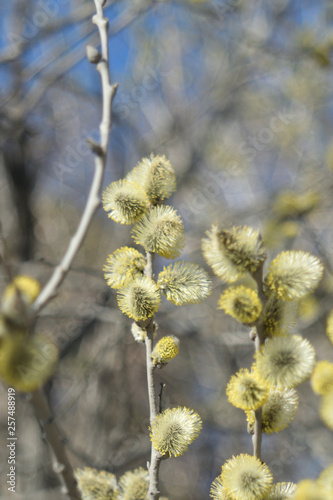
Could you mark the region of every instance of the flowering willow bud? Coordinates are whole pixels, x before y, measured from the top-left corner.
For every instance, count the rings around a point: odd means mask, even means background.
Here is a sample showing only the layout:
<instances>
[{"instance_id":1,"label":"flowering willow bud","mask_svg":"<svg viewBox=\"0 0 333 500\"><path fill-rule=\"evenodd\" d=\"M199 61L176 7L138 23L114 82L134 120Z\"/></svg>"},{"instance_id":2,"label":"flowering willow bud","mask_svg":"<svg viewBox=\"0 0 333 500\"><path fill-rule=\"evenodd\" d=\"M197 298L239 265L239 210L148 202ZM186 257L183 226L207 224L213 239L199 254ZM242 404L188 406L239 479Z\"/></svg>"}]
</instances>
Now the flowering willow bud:
<instances>
[{"instance_id":1,"label":"flowering willow bud","mask_svg":"<svg viewBox=\"0 0 333 500\"><path fill-rule=\"evenodd\" d=\"M170 206L156 206L150 210L137 222L132 231L135 243L143 246L146 250L157 254L163 257L172 259L179 256L185 244L184 228L180 218L175 210Z\"/></svg>"},{"instance_id":2,"label":"flowering willow bud","mask_svg":"<svg viewBox=\"0 0 333 500\"><path fill-rule=\"evenodd\" d=\"M145 320L152 317L159 307L160 301L160 291L154 281L144 276L139 276L128 282L121 288L119 290L117 295L118 305L122 312L136 321Z\"/></svg>"},{"instance_id":3,"label":"flowering willow bud","mask_svg":"<svg viewBox=\"0 0 333 500\"><path fill-rule=\"evenodd\" d=\"M21 335L12 336L8 335L3 338L1 342L0 357L0 375L6 384L14 388L19 391L28 392L34 391L46 383L53 373L56 367L58 358L58 351L55 345L47 338L39 335L28 337Z\"/></svg>"},{"instance_id":4,"label":"flowering willow bud","mask_svg":"<svg viewBox=\"0 0 333 500\"><path fill-rule=\"evenodd\" d=\"M147 498L147 496L149 485L149 475L147 470L145 470L141 467L127 472L120 477L119 482L119 492L116 500L131 500L136 499L143 500Z\"/></svg>"},{"instance_id":5,"label":"flowering willow bud","mask_svg":"<svg viewBox=\"0 0 333 500\"><path fill-rule=\"evenodd\" d=\"M266 302L263 312L263 319L264 333L265 337L272 337L289 333L292 327L294 327L296 323L298 304L296 300L292 301L285 301L278 299L275 295L271 295Z\"/></svg>"},{"instance_id":6,"label":"flowering willow bud","mask_svg":"<svg viewBox=\"0 0 333 500\"><path fill-rule=\"evenodd\" d=\"M293 495L291 500L327 500L327 497L324 491L320 487L317 481L315 481L310 479L306 479L299 482Z\"/></svg>"},{"instance_id":7,"label":"flowering willow bud","mask_svg":"<svg viewBox=\"0 0 333 500\"><path fill-rule=\"evenodd\" d=\"M109 185L103 192L103 207L106 212L109 212L108 217L121 224L131 224L137 221L149 208L149 200L144 190L136 184L123 180L119 180Z\"/></svg>"},{"instance_id":8,"label":"flowering willow bud","mask_svg":"<svg viewBox=\"0 0 333 500\"><path fill-rule=\"evenodd\" d=\"M260 459L246 454L241 454L231 458L223 465L221 477L226 492L231 496L233 500L255 500L264 498L268 491L273 480L272 475L266 464L262 463Z\"/></svg>"},{"instance_id":9,"label":"flowering willow bud","mask_svg":"<svg viewBox=\"0 0 333 500\"><path fill-rule=\"evenodd\" d=\"M2 299L1 306L1 312L6 319L18 326L28 326L30 320L33 314L30 306L33 304L40 292L40 285L38 281L28 276L22 275L18 275L13 280L5 289Z\"/></svg>"},{"instance_id":10,"label":"flowering willow bud","mask_svg":"<svg viewBox=\"0 0 333 500\"><path fill-rule=\"evenodd\" d=\"M308 340L298 335L275 337L268 340L266 344L255 354L256 360L256 368L263 379L267 381L270 385L278 387L294 388L306 380L311 375L315 362L315 350Z\"/></svg>"},{"instance_id":11,"label":"flowering willow bud","mask_svg":"<svg viewBox=\"0 0 333 500\"><path fill-rule=\"evenodd\" d=\"M221 476L218 476L213 482L211 486L210 493L210 497L214 500L233 500L231 496L227 494L226 490L225 490Z\"/></svg>"},{"instance_id":12,"label":"flowering willow bud","mask_svg":"<svg viewBox=\"0 0 333 500\"><path fill-rule=\"evenodd\" d=\"M283 300L288 300L299 299L312 292L317 286L322 277L323 271L323 266L318 258L308 253L300 251L287 251L279 254L270 264L265 281L268 291L274 294L279 298Z\"/></svg>"},{"instance_id":13,"label":"flowering willow bud","mask_svg":"<svg viewBox=\"0 0 333 500\"><path fill-rule=\"evenodd\" d=\"M152 358L155 365L165 365L177 355L179 351L179 345L180 343L178 338L174 336L166 336L159 340L159 341L156 345L152 353Z\"/></svg>"},{"instance_id":14,"label":"flowering willow bud","mask_svg":"<svg viewBox=\"0 0 333 500\"><path fill-rule=\"evenodd\" d=\"M269 386L260 377L257 372L250 372L246 369L241 369L237 374L232 376L227 386L226 392L229 402L238 408L245 410L255 410L262 406L268 397L269 391Z\"/></svg>"},{"instance_id":15,"label":"flowering willow bud","mask_svg":"<svg viewBox=\"0 0 333 500\"><path fill-rule=\"evenodd\" d=\"M177 262L163 269L163 271L159 273L158 280L158 285L165 295L167 299L176 305L193 304L202 302L211 292L212 286L210 277L205 271L196 264L185 262Z\"/></svg>"},{"instance_id":16,"label":"flowering willow bud","mask_svg":"<svg viewBox=\"0 0 333 500\"><path fill-rule=\"evenodd\" d=\"M318 484L323 491L329 495L329 493L332 497L333 493L333 464L332 464L322 471L317 481Z\"/></svg>"},{"instance_id":17,"label":"flowering willow bud","mask_svg":"<svg viewBox=\"0 0 333 500\"><path fill-rule=\"evenodd\" d=\"M207 238L202 240L202 246L203 254L207 263L211 266L216 275L220 277L227 282L231 283L244 276L247 272L254 273L259 267L261 263L266 257L259 232L250 227L242 226L229 229L221 229L214 223L211 228L207 233Z\"/></svg>"},{"instance_id":18,"label":"flowering willow bud","mask_svg":"<svg viewBox=\"0 0 333 500\"><path fill-rule=\"evenodd\" d=\"M128 181L133 182L141 186L146 192L151 203L154 205L160 201L170 197L173 192L176 191L176 179L174 169L169 161L163 156L155 156L152 154L147 158L143 158L138 164L126 177Z\"/></svg>"},{"instance_id":19,"label":"flowering willow bud","mask_svg":"<svg viewBox=\"0 0 333 500\"><path fill-rule=\"evenodd\" d=\"M261 314L262 309L262 305L257 292L241 285L236 287L231 287L224 291L220 297L218 304L220 309L223 309L226 313L233 317L238 321L242 323L249 324L256 322Z\"/></svg>"},{"instance_id":20,"label":"flowering willow bud","mask_svg":"<svg viewBox=\"0 0 333 500\"><path fill-rule=\"evenodd\" d=\"M151 440L155 449L163 455L166 455L178 457L187 451L189 445L197 438L201 431L202 423L200 416L192 410L183 407L179 407L166 410L156 416L151 425Z\"/></svg>"},{"instance_id":21,"label":"flowering willow bud","mask_svg":"<svg viewBox=\"0 0 333 500\"><path fill-rule=\"evenodd\" d=\"M262 407L262 432L268 434L276 433L287 427L294 420L298 407L298 397L296 391L293 389L287 389L285 388L281 389L271 388L267 398ZM247 417L250 430L253 431L255 423L255 411L246 411Z\"/></svg>"},{"instance_id":22,"label":"flowering willow bud","mask_svg":"<svg viewBox=\"0 0 333 500\"><path fill-rule=\"evenodd\" d=\"M104 471L99 471L92 468L85 468L81 469L76 469L74 473L78 483L78 487L84 500L118 500L118 488L116 478L112 473Z\"/></svg>"},{"instance_id":23,"label":"flowering willow bud","mask_svg":"<svg viewBox=\"0 0 333 500\"><path fill-rule=\"evenodd\" d=\"M294 217L303 216L313 210L318 204L320 198L318 193L314 191L309 191L305 193L299 193L289 190L287 190L280 193L276 199L273 205L273 210L278 216L282 218L291 216Z\"/></svg>"},{"instance_id":24,"label":"flowering willow bud","mask_svg":"<svg viewBox=\"0 0 333 500\"><path fill-rule=\"evenodd\" d=\"M332 309L329 314L327 319L326 334L329 339L333 345L333 309Z\"/></svg>"},{"instance_id":25,"label":"flowering willow bud","mask_svg":"<svg viewBox=\"0 0 333 500\"><path fill-rule=\"evenodd\" d=\"M144 256L134 248L122 247L114 252L113 254L110 254L104 267L104 276L109 286L116 289L124 286L127 281L143 274L144 269L146 265L146 260Z\"/></svg>"},{"instance_id":26,"label":"flowering willow bud","mask_svg":"<svg viewBox=\"0 0 333 500\"><path fill-rule=\"evenodd\" d=\"M296 484L289 482L281 482L271 486L268 492L268 496L264 498L267 500L286 500L289 498L293 498L293 495L296 489Z\"/></svg>"},{"instance_id":27,"label":"flowering willow bud","mask_svg":"<svg viewBox=\"0 0 333 500\"><path fill-rule=\"evenodd\" d=\"M314 370L311 377L311 384L314 392L321 395L327 394L329 392L333 391L333 363L324 360L318 362L315 366Z\"/></svg>"}]
</instances>

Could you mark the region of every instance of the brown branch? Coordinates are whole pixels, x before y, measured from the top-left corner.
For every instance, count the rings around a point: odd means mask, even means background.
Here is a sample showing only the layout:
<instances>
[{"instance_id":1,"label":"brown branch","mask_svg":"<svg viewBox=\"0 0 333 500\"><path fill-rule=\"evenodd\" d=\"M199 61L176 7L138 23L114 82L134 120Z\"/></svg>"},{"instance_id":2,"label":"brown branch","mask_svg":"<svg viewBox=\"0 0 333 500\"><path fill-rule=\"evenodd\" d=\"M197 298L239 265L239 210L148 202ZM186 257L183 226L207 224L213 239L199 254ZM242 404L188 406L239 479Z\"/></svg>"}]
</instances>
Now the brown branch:
<instances>
[{"instance_id":1,"label":"brown branch","mask_svg":"<svg viewBox=\"0 0 333 500\"><path fill-rule=\"evenodd\" d=\"M81 495L77 487L77 483L70 463L67 456L65 449L54 422L52 416L48 403L41 389L30 394L30 402L34 409L37 418L45 435L45 438L51 449L53 461L53 470L59 477L63 487L61 491L72 500L81 500Z\"/></svg>"}]
</instances>

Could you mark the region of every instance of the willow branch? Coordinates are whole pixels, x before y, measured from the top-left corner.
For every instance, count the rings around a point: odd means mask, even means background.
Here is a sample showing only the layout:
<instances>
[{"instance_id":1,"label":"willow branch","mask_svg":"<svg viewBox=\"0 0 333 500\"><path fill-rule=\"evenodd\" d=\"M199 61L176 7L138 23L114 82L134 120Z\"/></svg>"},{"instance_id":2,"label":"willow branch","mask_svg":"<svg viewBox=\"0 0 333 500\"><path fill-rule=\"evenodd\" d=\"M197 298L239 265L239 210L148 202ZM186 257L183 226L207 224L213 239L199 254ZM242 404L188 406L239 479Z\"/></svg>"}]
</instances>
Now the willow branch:
<instances>
[{"instance_id":1,"label":"willow branch","mask_svg":"<svg viewBox=\"0 0 333 500\"><path fill-rule=\"evenodd\" d=\"M154 318L151 318L146 328L147 334L145 339L146 355L147 381L150 416L150 426L157 415L157 400L154 374L155 366L153 363L151 356L153 348L154 322ZM149 479L149 485L148 496L149 500L158 500L160 492L159 489L159 468L162 456L154 447L152 442L151 444L151 459L148 465ZM154 253L150 252L147 252L147 263L144 272L145 276L151 279L154 279L153 267Z\"/></svg>"},{"instance_id":2,"label":"willow branch","mask_svg":"<svg viewBox=\"0 0 333 500\"><path fill-rule=\"evenodd\" d=\"M30 402L32 405L39 422L43 430L46 440L51 448L53 461L53 470L59 477L62 484L62 491L66 496L72 500L81 500L81 495L77 487L77 483L70 463L67 456L64 446L54 422L52 416L48 403L44 394L39 390L38 390L30 394Z\"/></svg>"},{"instance_id":3,"label":"willow branch","mask_svg":"<svg viewBox=\"0 0 333 500\"><path fill-rule=\"evenodd\" d=\"M109 62L108 39L108 21L103 14L103 4L102 0L94 0L97 13L93 16L92 21L98 27L101 43L101 60L96 66L101 78L103 103L102 106L102 120L100 124L100 146L98 155L95 158L95 171L87 202L77 229L69 244L67 250L60 263L55 269L50 279L35 302L34 307L35 311L41 310L56 293L59 287L67 274L76 255L84 240L93 217L100 203L100 191L106 163L109 140L109 136L111 125L111 116L112 104L117 88L117 84L111 85L110 81Z\"/></svg>"},{"instance_id":4,"label":"willow branch","mask_svg":"<svg viewBox=\"0 0 333 500\"><path fill-rule=\"evenodd\" d=\"M261 460L262 429L262 408L260 407L255 411L255 415L254 432L252 437L253 447L253 455ZM258 291L258 295L262 303L263 308L267 300L263 288L263 268L264 262L262 262L257 271L253 273L253 277L257 284ZM255 347L256 351L259 351L264 343L264 330L263 319L262 315L256 323L256 328Z\"/></svg>"}]
</instances>

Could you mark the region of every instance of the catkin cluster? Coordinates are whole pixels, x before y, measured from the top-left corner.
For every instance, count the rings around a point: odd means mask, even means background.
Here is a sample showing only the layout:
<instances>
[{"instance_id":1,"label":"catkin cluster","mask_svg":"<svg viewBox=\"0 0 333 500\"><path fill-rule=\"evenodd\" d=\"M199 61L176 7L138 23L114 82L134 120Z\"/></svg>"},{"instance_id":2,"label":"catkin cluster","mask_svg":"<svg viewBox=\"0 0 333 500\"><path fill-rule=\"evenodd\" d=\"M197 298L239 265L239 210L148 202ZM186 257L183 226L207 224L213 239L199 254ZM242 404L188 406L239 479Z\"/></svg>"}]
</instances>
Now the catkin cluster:
<instances>
[{"instance_id":1,"label":"catkin cluster","mask_svg":"<svg viewBox=\"0 0 333 500\"><path fill-rule=\"evenodd\" d=\"M175 305L193 304L201 302L211 293L211 281L207 273L196 264L180 261L167 265L155 280L146 273L147 255L155 254L168 259L174 259L180 256L185 244L184 227L180 217L172 206L163 203L176 189L176 179L173 167L165 157L152 155L143 159L128 174L125 178L109 185L103 193L103 205L110 218L122 224L133 224L132 235L135 243L144 249L144 254L136 248L123 247L118 249L109 256L104 268L105 278L109 286L117 290L118 305L122 312L135 321L136 325L132 330L135 340L144 341L144 327L158 310L162 294ZM155 351L154 359L161 363L167 361L167 352L174 355L176 348L166 349L161 355Z\"/></svg>"},{"instance_id":2,"label":"catkin cluster","mask_svg":"<svg viewBox=\"0 0 333 500\"><path fill-rule=\"evenodd\" d=\"M258 409L261 413L261 432L268 434L280 432L294 420L298 405L298 398L295 388L310 377L315 365L315 350L308 340L297 334L292 334L291 329L295 325L298 302L316 289L323 275L323 266L316 256L300 251L289 251L280 253L269 265L266 274L263 278L263 267L267 256L259 232L250 227L243 226L220 229L215 223L210 229L202 243L204 257L217 276L227 283L233 283L248 274L254 279L252 288L241 285L230 286L222 294L218 303L218 307L241 323L251 327L251 338L256 341L257 349L254 356L254 363L250 369L242 369L231 377L226 389L228 400L236 407L245 411L249 432L254 433ZM212 483L211 494L212 499L255 500L277 498L298 498L296 485L289 483L272 484L272 477L266 465L255 457L241 455L230 460L222 467L222 474ZM322 364L315 370L317 386L326 391L332 390L332 368ZM325 370L325 381L321 378Z\"/></svg>"},{"instance_id":3,"label":"catkin cluster","mask_svg":"<svg viewBox=\"0 0 333 500\"><path fill-rule=\"evenodd\" d=\"M140 343L153 344L153 339L157 334L157 327L154 317L159 308L162 294L175 305L197 304L205 299L211 292L211 280L207 272L194 263L179 261L166 265L156 278L153 272L152 263L155 255L168 259L174 259L179 257L185 245L184 228L180 217L172 206L164 203L176 189L176 178L174 168L164 156L151 155L143 159L122 179L109 185L103 193L103 206L109 217L120 224L132 225L132 236L139 249L126 246L115 250L107 259L104 269L104 276L109 286L117 291L117 299L120 310L134 321L131 328L134 339ZM152 445L162 458L177 457L183 454L191 443L198 437L202 424L200 416L192 410L184 407L163 410L151 421L150 434ZM95 472L86 469L76 472L83 498L89 500L95 499L142 500L148 499L149 479L147 471L141 468L126 473L117 483L115 477L103 471ZM179 352L179 339L171 334L158 340L151 351L151 358L146 363L154 368L161 368L170 362Z\"/></svg>"}]
</instances>

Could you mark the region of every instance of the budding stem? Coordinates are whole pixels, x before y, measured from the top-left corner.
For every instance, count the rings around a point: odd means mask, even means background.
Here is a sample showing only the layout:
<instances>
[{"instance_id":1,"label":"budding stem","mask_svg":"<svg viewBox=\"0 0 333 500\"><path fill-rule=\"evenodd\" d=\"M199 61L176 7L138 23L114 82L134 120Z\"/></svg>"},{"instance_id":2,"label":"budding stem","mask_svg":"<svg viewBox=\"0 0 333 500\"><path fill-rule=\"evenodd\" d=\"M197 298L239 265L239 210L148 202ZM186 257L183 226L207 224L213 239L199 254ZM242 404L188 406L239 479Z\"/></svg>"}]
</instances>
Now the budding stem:
<instances>
[{"instance_id":1,"label":"budding stem","mask_svg":"<svg viewBox=\"0 0 333 500\"><path fill-rule=\"evenodd\" d=\"M262 406L255 411L255 415L254 432L252 437L253 447L253 455L261 460L262 429ZM267 300L266 296L263 289L263 268L264 262L262 262L256 272L252 274L253 277L257 284L258 291L258 295L262 303L263 309ZM263 316L263 312L254 326L256 326L255 347L256 351L259 351L264 343L264 333Z\"/></svg>"},{"instance_id":2,"label":"budding stem","mask_svg":"<svg viewBox=\"0 0 333 500\"><path fill-rule=\"evenodd\" d=\"M155 366L152 360L151 356L153 349L154 317L152 317L146 327L147 334L145 339L146 353L146 358L147 380L150 415L150 425L157 415L157 401L154 374ZM148 496L149 500L158 500L160 495L159 486L159 468L162 456L154 447L152 442L151 444L151 460L148 468L149 474L149 485ZM151 279L154 279L153 269L154 253L152 252L147 252L147 263L144 272L145 276Z\"/></svg>"}]
</instances>

